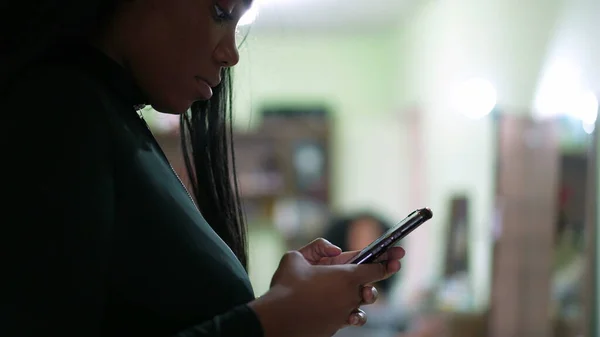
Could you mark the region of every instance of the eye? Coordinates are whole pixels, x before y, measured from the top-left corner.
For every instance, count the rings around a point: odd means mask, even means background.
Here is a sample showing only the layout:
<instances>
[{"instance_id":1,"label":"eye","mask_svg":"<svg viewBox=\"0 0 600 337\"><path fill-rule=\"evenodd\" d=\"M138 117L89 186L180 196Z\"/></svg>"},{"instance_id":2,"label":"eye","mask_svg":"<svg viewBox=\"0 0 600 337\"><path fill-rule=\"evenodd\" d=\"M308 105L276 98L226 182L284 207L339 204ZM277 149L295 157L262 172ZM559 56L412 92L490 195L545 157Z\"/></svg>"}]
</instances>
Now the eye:
<instances>
[{"instance_id":1,"label":"eye","mask_svg":"<svg viewBox=\"0 0 600 337\"><path fill-rule=\"evenodd\" d=\"M229 21L233 20L233 16L217 4L214 5L215 19L218 21Z\"/></svg>"}]
</instances>

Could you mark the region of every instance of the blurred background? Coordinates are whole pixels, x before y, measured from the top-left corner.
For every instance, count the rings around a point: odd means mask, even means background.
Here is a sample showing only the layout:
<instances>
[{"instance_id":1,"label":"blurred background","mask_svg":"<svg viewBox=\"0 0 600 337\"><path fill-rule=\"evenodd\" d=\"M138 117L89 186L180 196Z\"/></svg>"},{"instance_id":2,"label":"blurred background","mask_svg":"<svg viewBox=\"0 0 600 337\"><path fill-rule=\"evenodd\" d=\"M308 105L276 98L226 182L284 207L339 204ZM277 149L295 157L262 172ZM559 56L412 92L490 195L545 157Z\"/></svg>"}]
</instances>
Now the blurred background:
<instances>
[{"instance_id":1,"label":"blurred background","mask_svg":"<svg viewBox=\"0 0 600 337\"><path fill-rule=\"evenodd\" d=\"M407 251L401 273L380 286L382 300L367 309L370 321L365 328L341 330L336 336L445 337L599 337L598 246L600 242L598 204L598 98L600 94L600 0L257 0L239 26L241 63L235 68L234 121L238 175L250 230L250 275L258 296L265 292L282 254L322 236L346 249L361 249L416 208L431 207L435 217L400 243ZM145 116L178 171L183 172L178 145L177 120L147 109Z\"/></svg>"}]
</instances>

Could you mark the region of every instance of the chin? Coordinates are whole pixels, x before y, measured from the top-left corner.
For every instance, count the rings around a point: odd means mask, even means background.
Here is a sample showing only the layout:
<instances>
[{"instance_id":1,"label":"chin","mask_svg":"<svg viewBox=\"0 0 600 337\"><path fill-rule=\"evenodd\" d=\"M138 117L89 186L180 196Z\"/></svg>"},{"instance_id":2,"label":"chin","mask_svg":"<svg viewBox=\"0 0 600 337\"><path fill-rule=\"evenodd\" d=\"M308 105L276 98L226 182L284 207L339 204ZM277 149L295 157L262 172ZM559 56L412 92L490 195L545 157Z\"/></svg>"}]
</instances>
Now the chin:
<instances>
[{"instance_id":1,"label":"chin","mask_svg":"<svg viewBox=\"0 0 600 337\"><path fill-rule=\"evenodd\" d=\"M154 102L151 104L153 109L161 113L174 114L178 115L183 114L187 112L191 106L191 102L187 101L181 101L176 101L169 102L165 101L161 102Z\"/></svg>"}]
</instances>

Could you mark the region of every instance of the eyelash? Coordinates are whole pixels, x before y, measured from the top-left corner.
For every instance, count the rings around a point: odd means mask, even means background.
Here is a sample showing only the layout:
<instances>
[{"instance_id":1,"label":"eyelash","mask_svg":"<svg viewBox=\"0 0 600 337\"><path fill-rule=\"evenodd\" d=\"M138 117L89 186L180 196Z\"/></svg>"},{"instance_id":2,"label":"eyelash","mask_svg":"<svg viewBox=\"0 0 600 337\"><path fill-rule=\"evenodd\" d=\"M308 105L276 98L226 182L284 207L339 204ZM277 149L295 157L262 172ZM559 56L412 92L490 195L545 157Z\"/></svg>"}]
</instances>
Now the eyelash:
<instances>
[{"instance_id":1,"label":"eyelash","mask_svg":"<svg viewBox=\"0 0 600 337\"><path fill-rule=\"evenodd\" d=\"M214 7L215 15L215 19L220 22L229 21L233 20L233 16L226 11L222 9L219 5L215 4Z\"/></svg>"}]
</instances>

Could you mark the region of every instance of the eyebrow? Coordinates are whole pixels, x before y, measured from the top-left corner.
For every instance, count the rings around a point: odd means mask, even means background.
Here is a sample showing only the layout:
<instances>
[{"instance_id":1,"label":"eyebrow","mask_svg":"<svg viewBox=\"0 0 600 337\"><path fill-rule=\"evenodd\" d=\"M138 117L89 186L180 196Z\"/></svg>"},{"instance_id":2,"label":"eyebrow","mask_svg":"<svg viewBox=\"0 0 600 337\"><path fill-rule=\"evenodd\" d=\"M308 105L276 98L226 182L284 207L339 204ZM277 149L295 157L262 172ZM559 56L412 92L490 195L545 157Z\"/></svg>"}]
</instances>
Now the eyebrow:
<instances>
[{"instance_id":1,"label":"eyebrow","mask_svg":"<svg viewBox=\"0 0 600 337\"><path fill-rule=\"evenodd\" d=\"M217 0L217 2L222 1L227 10L231 10L229 14L233 14L234 12L245 11L249 9L253 1L251 0Z\"/></svg>"},{"instance_id":2,"label":"eyebrow","mask_svg":"<svg viewBox=\"0 0 600 337\"><path fill-rule=\"evenodd\" d=\"M233 5L233 9L232 14L236 13L237 14L241 17L244 13L250 9L251 5L254 2L251 0L229 0Z\"/></svg>"}]
</instances>

